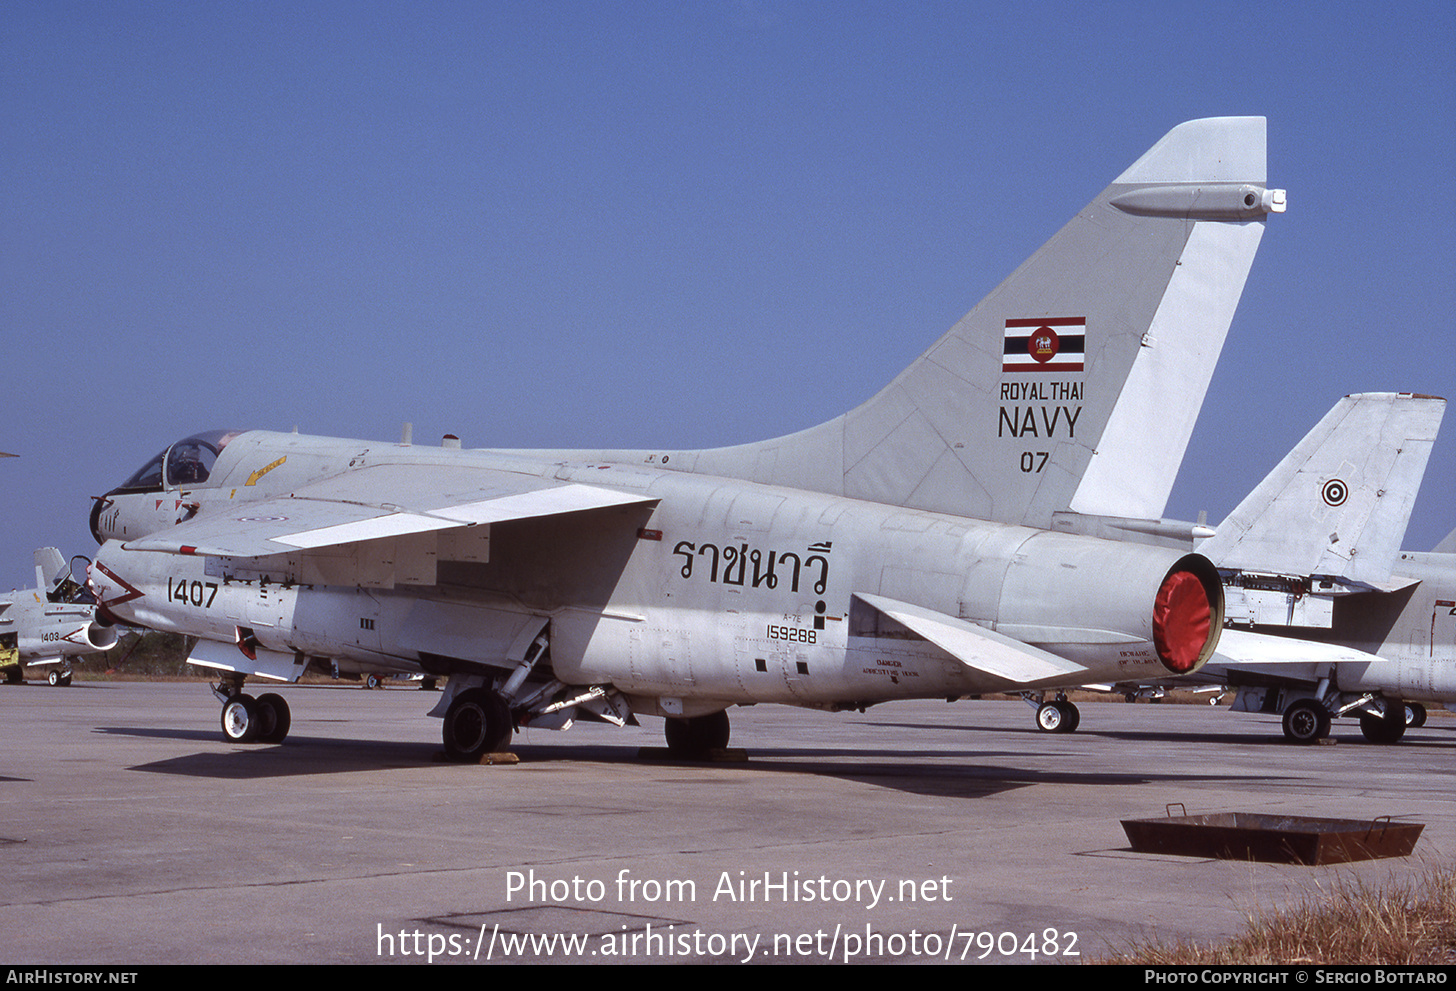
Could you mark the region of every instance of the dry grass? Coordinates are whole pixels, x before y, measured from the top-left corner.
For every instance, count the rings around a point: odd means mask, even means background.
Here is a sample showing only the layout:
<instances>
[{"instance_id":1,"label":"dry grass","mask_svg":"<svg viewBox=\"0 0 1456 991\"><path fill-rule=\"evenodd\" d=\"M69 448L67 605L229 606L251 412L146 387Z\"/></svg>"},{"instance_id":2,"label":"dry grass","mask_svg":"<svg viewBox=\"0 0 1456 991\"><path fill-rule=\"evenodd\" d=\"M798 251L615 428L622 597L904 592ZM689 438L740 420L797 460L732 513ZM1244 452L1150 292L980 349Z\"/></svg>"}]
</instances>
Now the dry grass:
<instances>
[{"instance_id":1,"label":"dry grass","mask_svg":"<svg viewBox=\"0 0 1456 991\"><path fill-rule=\"evenodd\" d=\"M1251 917L1245 935L1221 946L1203 946L1182 942L1169 946L1154 942L1140 943L1123 952L1090 962L1118 964L1214 965L1324 964L1333 965L1456 965L1456 867L1435 868L1419 878L1373 892L1358 881L1343 880L1292 908Z\"/></svg>"}]
</instances>

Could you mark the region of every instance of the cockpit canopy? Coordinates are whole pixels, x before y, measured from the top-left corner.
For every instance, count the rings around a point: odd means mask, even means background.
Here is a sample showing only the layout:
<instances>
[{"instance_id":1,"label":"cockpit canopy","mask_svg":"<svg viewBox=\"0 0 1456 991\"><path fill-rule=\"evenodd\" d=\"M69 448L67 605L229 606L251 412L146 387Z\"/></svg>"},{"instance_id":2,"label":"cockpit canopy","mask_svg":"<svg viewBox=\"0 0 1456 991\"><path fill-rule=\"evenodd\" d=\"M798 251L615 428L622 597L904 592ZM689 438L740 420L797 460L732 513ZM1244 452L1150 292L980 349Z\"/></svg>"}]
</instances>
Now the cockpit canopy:
<instances>
[{"instance_id":1,"label":"cockpit canopy","mask_svg":"<svg viewBox=\"0 0 1456 991\"><path fill-rule=\"evenodd\" d=\"M242 432L235 430L216 430L196 434L175 443L149 461L131 477L112 491L118 493L161 491L164 486L172 488L199 484L207 480L220 453L230 440Z\"/></svg>"}]
</instances>

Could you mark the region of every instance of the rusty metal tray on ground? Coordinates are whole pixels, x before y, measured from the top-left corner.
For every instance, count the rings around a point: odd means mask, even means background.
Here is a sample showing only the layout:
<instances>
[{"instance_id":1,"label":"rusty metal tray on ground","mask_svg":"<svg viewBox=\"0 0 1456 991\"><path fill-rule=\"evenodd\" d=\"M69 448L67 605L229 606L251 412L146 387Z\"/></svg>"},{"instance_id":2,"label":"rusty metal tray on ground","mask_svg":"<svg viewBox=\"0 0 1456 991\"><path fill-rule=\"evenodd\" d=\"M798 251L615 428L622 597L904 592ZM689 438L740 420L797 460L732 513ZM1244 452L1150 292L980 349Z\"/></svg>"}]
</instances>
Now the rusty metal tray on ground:
<instances>
[{"instance_id":1,"label":"rusty metal tray on ground","mask_svg":"<svg viewBox=\"0 0 1456 991\"><path fill-rule=\"evenodd\" d=\"M1387 815L1374 820L1351 820L1238 812L1175 816L1171 814L1174 804L1165 818L1121 821L1134 851L1143 852L1295 864L1312 866L1410 855L1425 825L1418 823L1393 823Z\"/></svg>"}]
</instances>

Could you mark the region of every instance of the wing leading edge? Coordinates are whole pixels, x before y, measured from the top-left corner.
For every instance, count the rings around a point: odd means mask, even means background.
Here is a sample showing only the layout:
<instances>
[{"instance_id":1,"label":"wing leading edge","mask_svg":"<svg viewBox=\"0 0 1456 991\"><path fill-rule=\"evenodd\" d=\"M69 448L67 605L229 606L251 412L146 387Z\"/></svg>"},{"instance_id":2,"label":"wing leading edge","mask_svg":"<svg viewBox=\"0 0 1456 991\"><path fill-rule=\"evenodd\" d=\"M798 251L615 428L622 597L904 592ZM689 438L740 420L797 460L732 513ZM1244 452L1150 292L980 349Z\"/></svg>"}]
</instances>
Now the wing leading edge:
<instances>
[{"instance_id":1,"label":"wing leading edge","mask_svg":"<svg viewBox=\"0 0 1456 991\"><path fill-rule=\"evenodd\" d=\"M619 506L652 504L656 498L575 483L551 482L494 472L475 494L484 497L458 502L407 496L397 492L376 492L369 502L346 500L306 486L289 496L230 505L227 510L205 513L174 527L125 544L128 550L239 558L253 558L355 544L366 541ZM411 487L422 490L428 487L429 473L416 472Z\"/></svg>"}]
</instances>

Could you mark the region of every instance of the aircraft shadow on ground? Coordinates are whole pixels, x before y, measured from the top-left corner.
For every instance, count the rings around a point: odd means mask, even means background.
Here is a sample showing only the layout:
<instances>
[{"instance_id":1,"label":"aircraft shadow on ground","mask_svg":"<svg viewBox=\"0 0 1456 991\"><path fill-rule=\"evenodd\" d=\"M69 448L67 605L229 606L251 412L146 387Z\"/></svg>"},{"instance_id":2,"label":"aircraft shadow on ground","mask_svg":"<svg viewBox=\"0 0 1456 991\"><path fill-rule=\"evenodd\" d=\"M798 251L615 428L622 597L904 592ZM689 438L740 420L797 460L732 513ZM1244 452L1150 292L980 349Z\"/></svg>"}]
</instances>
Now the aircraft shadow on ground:
<instances>
[{"instance_id":1,"label":"aircraft shadow on ground","mask_svg":"<svg viewBox=\"0 0 1456 991\"><path fill-rule=\"evenodd\" d=\"M432 744L293 736L285 744L240 746L233 749L188 754L133 766L127 770L215 779L249 780L370 771L443 768L484 775L509 775L562 763L626 766L642 771L692 775L706 784L720 777L749 773L829 778L921 796L973 799L1039 784L1117 786L1163 782L1185 784L1234 780L1230 775L1214 773L1153 773L1030 769L1019 764L1028 754L1001 750L897 750L890 755L881 750L818 747L796 748L772 747L748 748L746 760L683 760L641 755L637 746L521 746L514 749L519 765L475 768L443 761L440 748ZM209 733L112 728L101 732L192 740L216 740Z\"/></svg>"},{"instance_id":2,"label":"aircraft shadow on ground","mask_svg":"<svg viewBox=\"0 0 1456 991\"><path fill-rule=\"evenodd\" d=\"M127 770L235 780L277 778L336 773L433 766L439 747L428 744L313 737L294 734L285 743L276 745L235 745L229 749L189 754L132 766ZM205 731L144 729L131 727L100 727L97 732L124 736L197 742L220 743L217 733Z\"/></svg>"},{"instance_id":3,"label":"aircraft shadow on ground","mask_svg":"<svg viewBox=\"0 0 1456 991\"><path fill-rule=\"evenodd\" d=\"M1098 728L1085 722L1074 734L1048 734L1030 725L1018 728L1001 725L930 725L911 722L876 722L863 725L896 730L923 730L939 732L995 733L1021 733L1041 739L1075 741L1080 738L1097 738L1133 743L1160 742L1227 745L1236 744L1277 746L1281 748L1296 746L1285 739L1277 723L1273 722L1263 726L1252 725L1226 731L1188 730L1181 731ZM1441 732L1442 726L1428 726L1407 731L1395 748L1448 748L1456 745L1456 737ZM1355 723L1336 723L1332 726L1330 739L1336 743L1364 747L1389 745L1374 745L1365 740Z\"/></svg>"}]
</instances>

